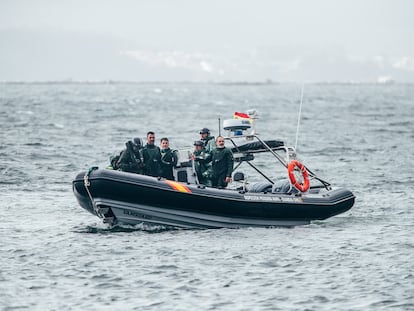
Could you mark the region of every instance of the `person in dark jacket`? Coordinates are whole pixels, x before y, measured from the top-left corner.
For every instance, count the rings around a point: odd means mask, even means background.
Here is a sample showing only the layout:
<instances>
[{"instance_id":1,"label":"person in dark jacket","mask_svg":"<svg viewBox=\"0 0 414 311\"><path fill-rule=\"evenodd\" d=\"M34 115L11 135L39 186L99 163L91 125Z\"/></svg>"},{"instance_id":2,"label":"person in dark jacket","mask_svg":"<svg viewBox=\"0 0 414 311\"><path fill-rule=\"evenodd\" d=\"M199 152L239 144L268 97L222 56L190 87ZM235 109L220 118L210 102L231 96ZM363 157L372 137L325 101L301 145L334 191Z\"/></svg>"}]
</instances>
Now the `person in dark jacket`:
<instances>
[{"instance_id":1,"label":"person in dark jacket","mask_svg":"<svg viewBox=\"0 0 414 311\"><path fill-rule=\"evenodd\" d=\"M194 142L194 148L192 160L194 160L194 169L197 175L198 182L207 186L211 187L211 182L212 172L211 165L205 162L204 160L208 155L204 147L204 143L200 140L198 140Z\"/></svg>"},{"instance_id":2,"label":"person in dark jacket","mask_svg":"<svg viewBox=\"0 0 414 311\"><path fill-rule=\"evenodd\" d=\"M140 138L134 138L133 141L128 141L126 144L126 149L123 150L118 157L116 157L111 161L111 165L113 169L117 169L122 171L141 174L143 173L143 159L141 151L142 147L142 142Z\"/></svg>"},{"instance_id":3,"label":"person in dark jacket","mask_svg":"<svg viewBox=\"0 0 414 311\"><path fill-rule=\"evenodd\" d=\"M169 146L169 142L168 138L164 137L160 140L161 162L161 177L163 177L170 180L174 180L173 169L177 165L178 159L177 152L176 150L172 150Z\"/></svg>"},{"instance_id":4,"label":"person in dark jacket","mask_svg":"<svg viewBox=\"0 0 414 311\"><path fill-rule=\"evenodd\" d=\"M147 134L147 141L146 145L142 148L142 154L144 163L144 167L143 171L145 175L153 176L157 177L161 175L161 155L160 148L154 144L155 142L155 133L150 130Z\"/></svg>"},{"instance_id":5,"label":"person in dark jacket","mask_svg":"<svg viewBox=\"0 0 414 311\"><path fill-rule=\"evenodd\" d=\"M201 138L200 139L204 144L205 149L207 153L209 153L214 149L216 148L216 143L214 137L215 136L210 136L210 130L207 128L202 128L200 131Z\"/></svg>"},{"instance_id":6,"label":"person in dark jacket","mask_svg":"<svg viewBox=\"0 0 414 311\"><path fill-rule=\"evenodd\" d=\"M216 139L216 143L217 147L211 151L207 157L204 161L207 163L212 162L212 177L211 179L212 187L221 188L225 188L230 181L231 183L231 175L233 170L233 166L234 162L233 155L230 149L225 147L225 142L223 136L218 136Z\"/></svg>"}]
</instances>

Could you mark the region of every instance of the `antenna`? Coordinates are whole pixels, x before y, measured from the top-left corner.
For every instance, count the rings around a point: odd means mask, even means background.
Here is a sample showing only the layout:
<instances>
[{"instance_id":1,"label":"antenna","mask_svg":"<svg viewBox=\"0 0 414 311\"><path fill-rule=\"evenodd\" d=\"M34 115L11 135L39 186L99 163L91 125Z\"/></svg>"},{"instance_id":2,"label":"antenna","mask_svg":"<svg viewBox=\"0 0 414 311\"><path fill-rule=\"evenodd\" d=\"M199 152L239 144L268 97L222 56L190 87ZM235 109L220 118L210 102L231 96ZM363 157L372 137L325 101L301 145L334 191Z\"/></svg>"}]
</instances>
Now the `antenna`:
<instances>
[{"instance_id":1,"label":"antenna","mask_svg":"<svg viewBox=\"0 0 414 311\"><path fill-rule=\"evenodd\" d=\"M298 116L297 129L296 134L295 149L296 151L297 146L299 131L301 115L302 105L303 101L304 87L304 82L302 85L301 95L300 104L299 114Z\"/></svg>"},{"instance_id":2,"label":"antenna","mask_svg":"<svg viewBox=\"0 0 414 311\"><path fill-rule=\"evenodd\" d=\"M221 135L221 117L219 114L218 119L218 133L220 137Z\"/></svg>"}]
</instances>

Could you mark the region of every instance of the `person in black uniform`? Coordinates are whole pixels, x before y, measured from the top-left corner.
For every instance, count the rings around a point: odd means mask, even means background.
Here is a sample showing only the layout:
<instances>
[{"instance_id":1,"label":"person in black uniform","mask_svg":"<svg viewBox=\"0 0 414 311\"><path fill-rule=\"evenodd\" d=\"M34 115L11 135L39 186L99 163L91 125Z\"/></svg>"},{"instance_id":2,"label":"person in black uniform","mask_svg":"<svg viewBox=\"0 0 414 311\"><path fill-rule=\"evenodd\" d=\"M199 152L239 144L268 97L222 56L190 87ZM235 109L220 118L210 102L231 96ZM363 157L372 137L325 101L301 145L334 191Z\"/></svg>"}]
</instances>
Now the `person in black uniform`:
<instances>
[{"instance_id":1,"label":"person in black uniform","mask_svg":"<svg viewBox=\"0 0 414 311\"><path fill-rule=\"evenodd\" d=\"M204 160L207 156L208 154L205 149L203 141L199 140L198 140L194 142L194 146L195 150L193 152L192 160L194 160L194 168L197 175L198 182L207 186L211 186L211 178L212 172L211 165L205 162Z\"/></svg>"},{"instance_id":2,"label":"person in black uniform","mask_svg":"<svg viewBox=\"0 0 414 311\"><path fill-rule=\"evenodd\" d=\"M160 162L161 168L161 177L163 177L170 180L174 180L173 169L177 165L178 159L177 152L176 150L172 150L169 146L169 142L168 138L164 137L160 139L161 164Z\"/></svg>"},{"instance_id":3,"label":"person in black uniform","mask_svg":"<svg viewBox=\"0 0 414 311\"><path fill-rule=\"evenodd\" d=\"M204 144L204 145L206 152L210 153L215 147L216 149L216 145L215 141L214 136L210 136L210 130L207 128L202 128L200 131L201 138L200 139Z\"/></svg>"},{"instance_id":4,"label":"person in black uniform","mask_svg":"<svg viewBox=\"0 0 414 311\"><path fill-rule=\"evenodd\" d=\"M147 134L147 141L146 145L142 148L142 153L144 164L143 171L145 175L153 176L157 177L161 175L161 155L160 148L154 144L155 142L155 133L150 130Z\"/></svg>"},{"instance_id":5,"label":"person in black uniform","mask_svg":"<svg viewBox=\"0 0 414 311\"><path fill-rule=\"evenodd\" d=\"M133 141L128 141L126 144L126 149L123 150L118 157L114 158L111 162L112 168L127 172L142 174L143 172L143 165L144 167L143 159L141 151L142 147L142 142L140 138L134 138Z\"/></svg>"},{"instance_id":6,"label":"person in black uniform","mask_svg":"<svg viewBox=\"0 0 414 311\"><path fill-rule=\"evenodd\" d=\"M210 152L204 161L207 163L212 162L212 177L211 179L212 187L221 188L225 188L230 181L231 183L231 175L233 170L233 166L234 162L233 155L230 149L225 147L224 137L218 136L216 139L216 143L217 147Z\"/></svg>"}]
</instances>

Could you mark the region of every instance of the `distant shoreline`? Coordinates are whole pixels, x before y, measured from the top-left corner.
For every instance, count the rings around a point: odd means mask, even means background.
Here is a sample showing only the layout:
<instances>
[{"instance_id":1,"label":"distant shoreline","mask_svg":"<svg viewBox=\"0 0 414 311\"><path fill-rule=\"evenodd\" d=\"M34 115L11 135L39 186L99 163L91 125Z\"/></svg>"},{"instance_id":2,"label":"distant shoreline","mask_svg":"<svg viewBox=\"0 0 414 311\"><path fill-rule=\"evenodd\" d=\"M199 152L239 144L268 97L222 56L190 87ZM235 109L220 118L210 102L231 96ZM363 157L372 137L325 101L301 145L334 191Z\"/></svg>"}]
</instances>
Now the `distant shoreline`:
<instances>
[{"instance_id":1,"label":"distant shoreline","mask_svg":"<svg viewBox=\"0 0 414 311\"><path fill-rule=\"evenodd\" d=\"M386 82L368 82L346 81L342 81L330 82L326 81L316 82L309 82L287 81L280 82L276 81L130 81L112 80L90 81L86 80L82 81L70 80L57 80L55 81L0 81L0 84L17 85L23 84L34 85L75 85L80 84L99 85L106 84L110 85L129 84L143 84L141 85L150 84L193 84L198 85L202 84L215 85L237 85L256 86L277 85L296 84L319 85L414 85L414 82L398 82L394 81Z\"/></svg>"}]
</instances>

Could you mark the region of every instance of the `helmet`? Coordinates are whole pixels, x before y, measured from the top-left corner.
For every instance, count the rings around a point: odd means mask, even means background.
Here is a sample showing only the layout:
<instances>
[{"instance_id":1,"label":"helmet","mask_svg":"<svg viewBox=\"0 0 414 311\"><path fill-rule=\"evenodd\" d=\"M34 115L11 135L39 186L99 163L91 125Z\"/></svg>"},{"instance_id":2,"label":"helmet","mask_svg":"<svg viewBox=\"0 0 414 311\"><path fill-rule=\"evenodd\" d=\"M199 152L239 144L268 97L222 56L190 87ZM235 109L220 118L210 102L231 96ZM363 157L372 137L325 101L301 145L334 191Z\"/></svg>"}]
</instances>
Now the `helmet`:
<instances>
[{"instance_id":1,"label":"helmet","mask_svg":"<svg viewBox=\"0 0 414 311\"><path fill-rule=\"evenodd\" d=\"M134 144L139 147L142 147L143 143L142 144L142 139L137 137L133 139Z\"/></svg>"},{"instance_id":2,"label":"helmet","mask_svg":"<svg viewBox=\"0 0 414 311\"><path fill-rule=\"evenodd\" d=\"M204 146L204 143L202 141L198 140L197 140L195 141L194 142L194 146Z\"/></svg>"},{"instance_id":3,"label":"helmet","mask_svg":"<svg viewBox=\"0 0 414 311\"><path fill-rule=\"evenodd\" d=\"M207 128L203 128L200 130L200 134L204 134L205 133L210 134L210 130Z\"/></svg>"}]
</instances>

